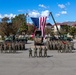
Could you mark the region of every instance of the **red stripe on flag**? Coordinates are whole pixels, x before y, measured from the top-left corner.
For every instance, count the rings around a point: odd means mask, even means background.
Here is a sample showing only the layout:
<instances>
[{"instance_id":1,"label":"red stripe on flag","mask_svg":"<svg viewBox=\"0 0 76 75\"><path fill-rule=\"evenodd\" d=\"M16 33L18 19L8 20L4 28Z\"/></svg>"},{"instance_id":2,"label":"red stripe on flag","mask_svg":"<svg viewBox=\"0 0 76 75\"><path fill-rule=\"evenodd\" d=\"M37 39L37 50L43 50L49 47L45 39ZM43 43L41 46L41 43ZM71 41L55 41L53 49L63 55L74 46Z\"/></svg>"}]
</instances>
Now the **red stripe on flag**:
<instances>
[{"instance_id":1,"label":"red stripe on flag","mask_svg":"<svg viewBox=\"0 0 76 75\"><path fill-rule=\"evenodd\" d=\"M42 32L42 34L43 38L45 34L44 30L46 23L46 18L48 17L40 17L40 29Z\"/></svg>"}]
</instances>

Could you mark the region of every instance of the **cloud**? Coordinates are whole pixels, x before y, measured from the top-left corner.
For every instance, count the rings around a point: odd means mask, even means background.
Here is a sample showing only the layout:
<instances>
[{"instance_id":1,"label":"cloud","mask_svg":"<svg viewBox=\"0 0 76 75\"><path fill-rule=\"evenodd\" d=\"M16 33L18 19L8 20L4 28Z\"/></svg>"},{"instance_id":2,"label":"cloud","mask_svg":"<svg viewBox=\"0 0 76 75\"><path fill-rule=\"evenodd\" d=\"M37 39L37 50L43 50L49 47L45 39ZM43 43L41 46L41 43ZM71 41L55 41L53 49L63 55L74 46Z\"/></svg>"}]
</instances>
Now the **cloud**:
<instances>
[{"instance_id":1,"label":"cloud","mask_svg":"<svg viewBox=\"0 0 76 75\"><path fill-rule=\"evenodd\" d=\"M65 3L67 4L58 4L58 6L61 10L62 9L59 13L56 14L56 17L58 17L62 15L66 15L67 13L66 9L68 8L66 7L70 5L70 2Z\"/></svg>"},{"instance_id":2,"label":"cloud","mask_svg":"<svg viewBox=\"0 0 76 75\"><path fill-rule=\"evenodd\" d=\"M62 11L58 13L57 12L56 17L58 17L62 15L66 15L67 13L67 11Z\"/></svg>"},{"instance_id":3,"label":"cloud","mask_svg":"<svg viewBox=\"0 0 76 75\"><path fill-rule=\"evenodd\" d=\"M46 11L39 12L35 10L33 11L31 11L28 13L30 17L37 17L44 16L48 16L49 14L49 10L44 10Z\"/></svg>"},{"instance_id":4,"label":"cloud","mask_svg":"<svg viewBox=\"0 0 76 75\"><path fill-rule=\"evenodd\" d=\"M1 14L0 13L0 18L3 18Z\"/></svg>"},{"instance_id":5,"label":"cloud","mask_svg":"<svg viewBox=\"0 0 76 75\"><path fill-rule=\"evenodd\" d=\"M67 14L67 11L62 11L61 14Z\"/></svg>"},{"instance_id":6,"label":"cloud","mask_svg":"<svg viewBox=\"0 0 76 75\"><path fill-rule=\"evenodd\" d=\"M48 16L50 11L48 10L43 11L41 12L41 16Z\"/></svg>"},{"instance_id":7,"label":"cloud","mask_svg":"<svg viewBox=\"0 0 76 75\"><path fill-rule=\"evenodd\" d=\"M13 16L13 18L17 15L10 13L12 14L3 14L5 15L0 14L0 18L3 19L1 18L8 17L10 20Z\"/></svg>"},{"instance_id":8,"label":"cloud","mask_svg":"<svg viewBox=\"0 0 76 75\"><path fill-rule=\"evenodd\" d=\"M32 11L28 13L30 17L39 17L40 15L40 13L39 12L34 10L35 11Z\"/></svg>"},{"instance_id":9,"label":"cloud","mask_svg":"<svg viewBox=\"0 0 76 75\"><path fill-rule=\"evenodd\" d=\"M66 5L70 5L70 2L67 2Z\"/></svg>"},{"instance_id":10,"label":"cloud","mask_svg":"<svg viewBox=\"0 0 76 75\"><path fill-rule=\"evenodd\" d=\"M64 10L65 6L64 4L58 4L58 8L59 6L62 10L63 8Z\"/></svg>"},{"instance_id":11,"label":"cloud","mask_svg":"<svg viewBox=\"0 0 76 75\"><path fill-rule=\"evenodd\" d=\"M18 10L18 12L25 12L27 10Z\"/></svg>"},{"instance_id":12,"label":"cloud","mask_svg":"<svg viewBox=\"0 0 76 75\"><path fill-rule=\"evenodd\" d=\"M56 17L59 17L60 15L60 13L58 13L57 12Z\"/></svg>"},{"instance_id":13,"label":"cloud","mask_svg":"<svg viewBox=\"0 0 76 75\"><path fill-rule=\"evenodd\" d=\"M46 6L42 4L39 4L39 7L46 8Z\"/></svg>"}]
</instances>

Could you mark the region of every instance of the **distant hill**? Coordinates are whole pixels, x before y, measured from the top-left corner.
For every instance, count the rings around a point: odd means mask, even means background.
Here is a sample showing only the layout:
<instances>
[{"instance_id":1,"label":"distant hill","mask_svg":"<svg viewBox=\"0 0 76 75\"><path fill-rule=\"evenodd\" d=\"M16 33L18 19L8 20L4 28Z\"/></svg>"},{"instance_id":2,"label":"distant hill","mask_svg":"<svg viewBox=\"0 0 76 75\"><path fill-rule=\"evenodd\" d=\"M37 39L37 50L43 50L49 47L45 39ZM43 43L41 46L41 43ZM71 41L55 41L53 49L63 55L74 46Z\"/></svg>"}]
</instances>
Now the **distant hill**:
<instances>
[{"instance_id":1,"label":"distant hill","mask_svg":"<svg viewBox=\"0 0 76 75\"><path fill-rule=\"evenodd\" d=\"M76 23L76 21L73 22L69 21L68 22L64 22L61 24L73 25L75 25Z\"/></svg>"},{"instance_id":2,"label":"distant hill","mask_svg":"<svg viewBox=\"0 0 76 75\"><path fill-rule=\"evenodd\" d=\"M71 25L76 25L76 21L67 21L69 22L65 22L59 23L59 22L55 24L62 25L68 25L73 26ZM54 24L48 23L45 24L48 26L52 26Z\"/></svg>"}]
</instances>

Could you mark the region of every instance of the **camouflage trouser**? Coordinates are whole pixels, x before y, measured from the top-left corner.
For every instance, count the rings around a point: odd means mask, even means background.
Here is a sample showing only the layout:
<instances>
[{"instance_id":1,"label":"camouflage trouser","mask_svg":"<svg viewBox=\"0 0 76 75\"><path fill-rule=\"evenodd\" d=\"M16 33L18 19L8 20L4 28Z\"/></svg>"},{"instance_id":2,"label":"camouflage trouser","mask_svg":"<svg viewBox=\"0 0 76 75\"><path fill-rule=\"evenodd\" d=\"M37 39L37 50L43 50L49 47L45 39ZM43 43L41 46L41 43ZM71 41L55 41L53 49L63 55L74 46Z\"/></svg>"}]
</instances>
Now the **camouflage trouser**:
<instances>
[{"instance_id":1,"label":"camouflage trouser","mask_svg":"<svg viewBox=\"0 0 76 75\"><path fill-rule=\"evenodd\" d=\"M39 52L39 57L43 56L42 55L42 52Z\"/></svg>"},{"instance_id":2,"label":"camouflage trouser","mask_svg":"<svg viewBox=\"0 0 76 75\"><path fill-rule=\"evenodd\" d=\"M44 57L48 56L47 55L47 51L44 51Z\"/></svg>"},{"instance_id":3,"label":"camouflage trouser","mask_svg":"<svg viewBox=\"0 0 76 75\"><path fill-rule=\"evenodd\" d=\"M38 56L37 55L37 52L34 52L34 57Z\"/></svg>"},{"instance_id":4,"label":"camouflage trouser","mask_svg":"<svg viewBox=\"0 0 76 75\"><path fill-rule=\"evenodd\" d=\"M29 58L31 56L32 58L32 49L30 47L29 52Z\"/></svg>"},{"instance_id":5,"label":"camouflage trouser","mask_svg":"<svg viewBox=\"0 0 76 75\"><path fill-rule=\"evenodd\" d=\"M18 50L18 45L15 45L15 50Z\"/></svg>"},{"instance_id":6,"label":"camouflage trouser","mask_svg":"<svg viewBox=\"0 0 76 75\"><path fill-rule=\"evenodd\" d=\"M72 46L69 46L69 52L72 52Z\"/></svg>"},{"instance_id":7,"label":"camouflage trouser","mask_svg":"<svg viewBox=\"0 0 76 75\"><path fill-rule=\"evenodd\" d=\"M0 46L0 50L2 54L3 51L2 46Z\"/></svg>"},{"instance_id":8,"label":"camouflage trouser","mask_svg":"<svg viewBox=\"0 0 76 75\"><path fill-rule=\"evenodd\" d=\"M9 48L9 52L12 52L12 49L10 45Z\"/></svg>"},{"instance_id":9,"label":"camouflage trouser","mask_svg":"<svg viewBox=\"0 0 76 75\"><path fill-rule=\"evenodd\" d=\"M7 46L5 44L4 46L4 50L6 53L7 49Z\"/></svg>"},{"instance_id":10,"label":"camouflage trouser","mask_svg":"<svg viewBox=\"0 0 76 75\"><path fill-rule=\"evenodd\" d=\"M32 57L32 52L29 51L29 57Z\"/></svg>"},{"instance_id":11,"label":"camouflage trouser","mask_svg":"<svg viewBox=\"0 0 76 75\"><path fill-rule=\"evenodd\" d=\"M17 47L18 46L13 43L12 46L12 52L16 52Z\"/></svg>"}]
</instances>

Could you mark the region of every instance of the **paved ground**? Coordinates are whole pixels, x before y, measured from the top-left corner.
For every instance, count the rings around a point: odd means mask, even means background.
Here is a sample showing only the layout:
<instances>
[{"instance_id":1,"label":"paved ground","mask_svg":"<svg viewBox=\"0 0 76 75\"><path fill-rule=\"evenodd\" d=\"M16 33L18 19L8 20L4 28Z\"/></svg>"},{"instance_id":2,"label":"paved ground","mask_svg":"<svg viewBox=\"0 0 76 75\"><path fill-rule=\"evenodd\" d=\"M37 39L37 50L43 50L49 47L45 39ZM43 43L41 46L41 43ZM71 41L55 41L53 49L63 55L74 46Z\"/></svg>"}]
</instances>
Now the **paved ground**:
<instances>
[{"instance_id":1,"label":"paved ground","mask_svg":"<svg viewBox=\"0 0 76 75\"><path fill-rule=\"evenodd\" d=\"M3 53L1 54L0 52L0 75L76 75L76 51L73 52L75 53L59 53L56 51L48 51L48 57L39 57L41 58L37 57L39 58L35 57L37 58L32 57L34 58L29 58L28 54L28 50L24 50L26 51L19 51L16 53ZM30 44L34 42L29 42L26 46L27 49L32 45ZM76 43L75 46L76 48Z\"/></svg>"}]
</instances>

